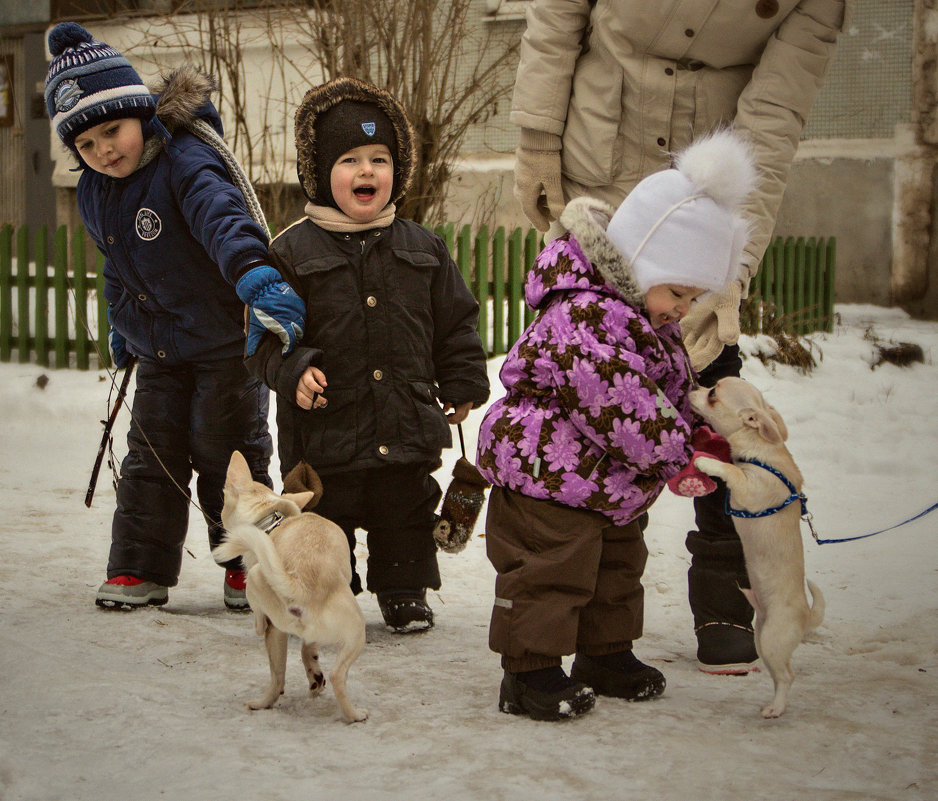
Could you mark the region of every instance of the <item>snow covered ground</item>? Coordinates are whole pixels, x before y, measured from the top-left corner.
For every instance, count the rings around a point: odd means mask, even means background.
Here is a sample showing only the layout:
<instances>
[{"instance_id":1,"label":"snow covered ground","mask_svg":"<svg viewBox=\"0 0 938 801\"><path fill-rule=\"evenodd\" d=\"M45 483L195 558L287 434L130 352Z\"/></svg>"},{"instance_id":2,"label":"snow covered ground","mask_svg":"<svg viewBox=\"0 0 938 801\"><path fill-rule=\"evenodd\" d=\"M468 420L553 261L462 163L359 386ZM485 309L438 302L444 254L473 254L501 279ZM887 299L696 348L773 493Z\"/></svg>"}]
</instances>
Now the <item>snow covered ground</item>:
<instances>
[{"instance_id":1,"label":"snow covered ground","mask_svg":"<svg viewBox=\"0 0 938 801\"><path fill-rule=\"evenodd\" d=\"M431 598L438 624L428 634L403 636L385 632L374 597L361 595L369 643L350 675L350 696L371 713L364 724L344 725L330 689L317 699L307 698L297 644L291 644L286 691L275 709L251 713L244 702L267 682L266 655L247 615L229 613L222 604L222 571L212 562L201 517L194 512L180 581L166 606L125 614L101 611L93 605L94 591L104 577L114 497L106 467L91 510L82 505L109 395L104 372L45 371L35 366L0 364L0 797L4 801L198 799L473 800L636 799L685 801L771 799L938 799L938 512L891 531L853 542L817 545L804 527L807 572L827 596L827 618L819 631L795 652L796 679L786 715L770 722L758 714L772 692L767 673L715 678L696 671L691 615L687 606L685 533L692 524L692 503L666 492L651 511L645 633L635 653L664 671L669 685L662 699L640 705L600 697L593 714L565 723L539 723L502 714L497 710L498 657L487 649L487 628L493 593L493 572L485 556L482 521L464 553L440 556L444 584ZM820 366L809 376L749 358L743 371L784 415L820 538L843 540L899 523L938 502L938 324L912 321L899 311L866 306L840 306L841 323L833 334L812 336ZM925 364L871 367L877 352L865 333L869 326L882 339L920 344ZM118 418L115 450L123 456L127 411ZM439 477L444 486L457 453L450 451ZM464 426L473 448L479 411ZM44 390L35 384L42 372L51 378Z\"/></svg>"}]
</instances>

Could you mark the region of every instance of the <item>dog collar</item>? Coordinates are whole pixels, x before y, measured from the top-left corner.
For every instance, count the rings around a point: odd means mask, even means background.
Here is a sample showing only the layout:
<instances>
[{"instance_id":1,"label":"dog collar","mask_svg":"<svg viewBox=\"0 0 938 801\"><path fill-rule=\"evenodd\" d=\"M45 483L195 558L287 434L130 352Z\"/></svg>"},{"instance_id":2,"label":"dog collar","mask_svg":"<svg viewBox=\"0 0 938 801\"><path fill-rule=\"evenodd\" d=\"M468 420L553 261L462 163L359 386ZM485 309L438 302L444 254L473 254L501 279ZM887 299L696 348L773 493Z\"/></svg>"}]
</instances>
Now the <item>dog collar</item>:
<instances>
[{"instance_id":1,"label":"dog collar","mask_svg":"<svg viewBox=\"0 0 938 801\"><path fill-rule=\"evenodd\" d=\"M751 464L766 470L774 475L782 481L791 493L788 498L779 505L759 512L750 512L743 510L733 509L730 505L730 494L728 490L725 499L725 513L731 516L743 518L758 518L770 516L782 510L795 501L801 501L802 516L809 516L806 505L806 497L803 493L799 493L789 479L777 469L756 460L748 459L738 459L739 462Z\"/></svg>"},{"instance_id":2,"label":"dog collar","mask_svg":"<svg viewBox=\"0 0 938 801\"><path fill-rule=\"evenodd\" d=\"M265 534L268 534L280 524L284 516L279 512L274 512L253 523L255 527L263 530Z\"/></svg>"}]
</instances>

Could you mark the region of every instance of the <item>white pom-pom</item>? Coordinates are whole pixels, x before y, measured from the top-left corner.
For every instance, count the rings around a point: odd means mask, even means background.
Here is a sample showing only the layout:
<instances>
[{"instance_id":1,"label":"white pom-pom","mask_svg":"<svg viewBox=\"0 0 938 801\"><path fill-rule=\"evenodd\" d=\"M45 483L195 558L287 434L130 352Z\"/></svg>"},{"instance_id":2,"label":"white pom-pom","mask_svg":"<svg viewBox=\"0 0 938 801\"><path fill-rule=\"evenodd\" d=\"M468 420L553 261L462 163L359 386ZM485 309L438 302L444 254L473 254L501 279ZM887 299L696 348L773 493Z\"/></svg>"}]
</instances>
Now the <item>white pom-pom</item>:
<instances>
[{"instance_id":1,"label":"white pom-pom","mask_svg":"<svg viewBox=\"0 0 938 801\"><path fill-rule=\"evenodd\" d=\"M719 204L735 210L756 187L757 173L751 148L739 135L726 128L698 139L675 157L675 167L699 189Z\"/></svg>"}]
</instances>

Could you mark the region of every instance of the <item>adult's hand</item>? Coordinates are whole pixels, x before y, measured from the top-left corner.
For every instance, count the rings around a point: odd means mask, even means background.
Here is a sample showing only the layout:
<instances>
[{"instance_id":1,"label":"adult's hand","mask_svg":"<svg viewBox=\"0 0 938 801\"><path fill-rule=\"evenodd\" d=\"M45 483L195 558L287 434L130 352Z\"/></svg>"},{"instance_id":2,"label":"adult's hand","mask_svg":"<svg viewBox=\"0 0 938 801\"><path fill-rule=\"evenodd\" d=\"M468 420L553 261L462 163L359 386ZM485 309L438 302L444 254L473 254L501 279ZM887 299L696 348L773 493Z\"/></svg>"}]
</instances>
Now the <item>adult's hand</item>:
<instances>
[{"instance_id":1,"label":"adult's hand","mask_svg":"<svg viewBox=\"0 0 938 801\"><path fill-rule=\"evenodd\" d=\"M523 148L517 148L516 155L514 194L527 218L538 230L546 232L550 226L551 222L559 218L564 206L561 184L561 159L559 150L534 150Z\"/></svg>"}]
</instances>

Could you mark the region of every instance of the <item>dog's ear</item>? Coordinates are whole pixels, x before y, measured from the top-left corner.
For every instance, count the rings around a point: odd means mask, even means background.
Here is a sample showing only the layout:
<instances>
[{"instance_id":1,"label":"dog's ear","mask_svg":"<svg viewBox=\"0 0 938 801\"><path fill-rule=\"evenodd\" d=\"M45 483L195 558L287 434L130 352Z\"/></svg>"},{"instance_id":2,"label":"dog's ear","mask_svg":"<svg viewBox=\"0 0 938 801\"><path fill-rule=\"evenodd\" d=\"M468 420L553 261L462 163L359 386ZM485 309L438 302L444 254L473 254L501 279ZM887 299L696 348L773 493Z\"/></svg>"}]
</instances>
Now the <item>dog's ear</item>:
<instances>
[{"instance_id":1,"label":"dog's ear","mask_svg":"<svg viewBox=\"0 0 938 801\"><path fill-rule=\"evenodd\" d=\"M282 493L281 498L296 504L300 512L303 511L306 506L315 497L315 493L312 491L303 491L305 492L291 493Z\"/></svg>"},{"instance_id":2,"label":"dog's ear","mask_svg":"<svg viewBox=\"0 0 938 801\"><path fill-rule=\"evenodd\" d=\"M781 441L787 441L788 435L787 427L782 418L775 408L767 404L766 407L768 413L775 423L781 438Z\"/></svg>"},{"instance_id":3,"label":"dog's ear","mask_svg":"<svg viewBox=\"0 0 938 801\"><path fill-rule=\"evenodd\" d=\"M245 458L240 452L236 450L232 454L226 476L226 485L236 490L246 488L252 485L253 479L247 462Z\"/></svg>"},{"instance_id":4,"label":"dog's ear","mask_svg":"<svg viewBox=\"0 0 938 801\"><path fill-rule=\"evenodd\" d=\"M782 443L787 436L787 431L777 412L773 409L774 415L764 409L757 409L749 407L740 410L739 415L744 426L757 430L762 438L771 443ZM781 430L777 424L781 422Z\"/></svg>"}]
</instances>

